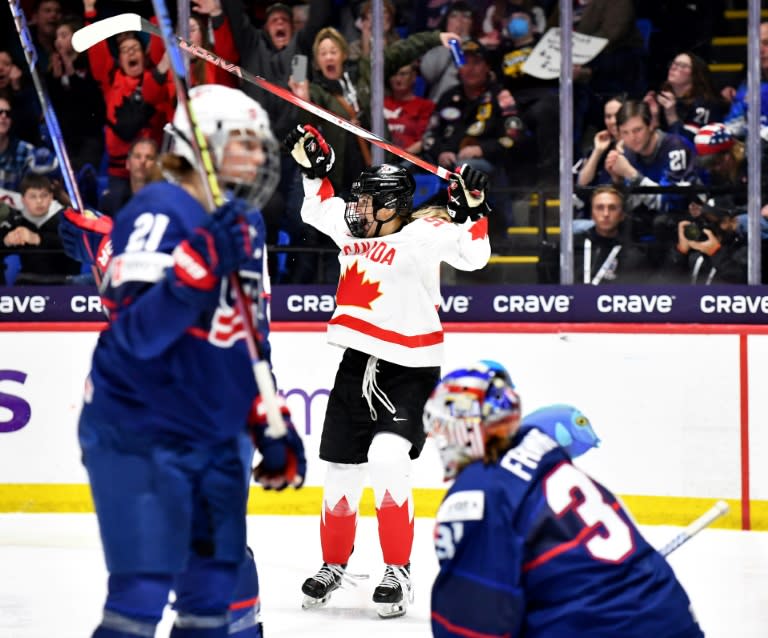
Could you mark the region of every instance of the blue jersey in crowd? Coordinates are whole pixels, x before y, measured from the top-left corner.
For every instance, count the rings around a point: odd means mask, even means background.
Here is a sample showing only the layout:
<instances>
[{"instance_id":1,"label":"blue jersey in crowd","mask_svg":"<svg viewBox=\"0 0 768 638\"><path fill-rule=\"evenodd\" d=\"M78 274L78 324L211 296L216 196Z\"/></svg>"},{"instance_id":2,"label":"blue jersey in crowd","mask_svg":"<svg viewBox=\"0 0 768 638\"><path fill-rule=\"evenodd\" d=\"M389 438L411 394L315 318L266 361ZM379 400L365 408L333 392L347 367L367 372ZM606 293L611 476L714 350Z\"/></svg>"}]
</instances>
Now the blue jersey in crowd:
<instances>
[{"instance_id":1,"label":"blue jersey in crowd","mask_svg":"<svg viewBox=\"0 0 768 638\"><path fill-rule=\"evenodd\" d=\"M135 195L116 217L111 236L114 254L102 291L103 302L110 313L110 323L100 336L94 355L84 410L114 423L207 443L228 439L243 431L249 409L257 393L249 355L243 336L243 322L234 307L233 293L227 280L222 280L217 308L202 312L182 302L170 292L165 270L173 265L172 251L205 220L207 214L201 204L179 186L159 181L148 185ZM247 219L256 232L254 260L240 272L246 296L253 302L252 313L258 320L264 358L270 360L266 318L258 303L264 280L264 248L265 226L260 213L253 211Z\"/></svg>"},{"instance_id":2,"label":"blue jersey in crowd","mask_svg":"<svg viewBox=\"0 0 768 638\"><path fill-rule=\"evenodd\" d=\"M649 545L612 493L575 467L566 453L555 441L537 429L526 428L516 435L512 446L494 465L476 461L462 470L440 506L434 540L441 567L432 591L432 628L435 638L462 636L548 638L702 638L703 634L691 612L689 599L665 559Z\"/></svg>"}]
</instances>

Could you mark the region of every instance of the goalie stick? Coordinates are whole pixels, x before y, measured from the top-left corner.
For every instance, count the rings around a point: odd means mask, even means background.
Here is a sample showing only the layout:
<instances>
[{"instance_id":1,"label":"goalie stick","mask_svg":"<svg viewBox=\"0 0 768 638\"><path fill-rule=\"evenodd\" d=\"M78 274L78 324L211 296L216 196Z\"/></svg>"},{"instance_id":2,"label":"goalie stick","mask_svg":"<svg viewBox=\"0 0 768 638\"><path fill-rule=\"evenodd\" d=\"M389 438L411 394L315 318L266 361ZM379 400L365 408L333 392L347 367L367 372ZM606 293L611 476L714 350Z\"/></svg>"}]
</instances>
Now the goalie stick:
<instances>
[{"instance_id":1,"label":"goalie stick","mask_svg":"<svg viewBox=\"0 0 768 638\"><path fill-rule=\"evenodd\" d=\"M666 557L720 517L726 514L729 510L729 506L725 501L721 500L691 523L681 532L676 535L666 544L662 548L658 550L661 555Z\"/></svg>"},{"instance_id":2,"label":"goalie stick","mask_svg":"<svg viewBox=\"0 0 768 638\"><path fill-rule=\"evenodd\" d=\"M189 97L189 90L183 56L176 42L167 8L163 0L153 0L153 6L160 25L159 34L163 39L169 58L171 71L175 81L178 104L185 110L193 134L190 142L196 157L196 164L201 176L203 186L210 208L221 206L224 201L214 169L207 141L201 131L194 113ZM279 406L269 364L261 357L252 327L252 322L238 275L234 272L229 279L235 298L236 309L243 322L245 338L251 360L254 377L266 410L268 435L274 438L286 435L286 428Z\"/></svg>"},{"instance_id":3,"label":"goalie stick","mask_svg":"<svg viewBox=\"0 0 768 638\"><path fill-rule=\"evenodd\" d=\"M67 193L71 202L80 212L84 213L83 202L65 145L62 133L50 98L37 68L38 57L20 1L9 0L9 6L24 54L29 68L33 83L44 117L45 122L50 134L56 157L59 164ZM101 280L96 266L92 264L91 269L95 281L98 286ZM93 262L96 256L92 254L91 248L86 238L82 239Z\"/></svg>"},{"instance_id":4,"label":"goalie stick","mask_svg":"<svg viewBox=\"0 0 768 638\"><path fill-rule=\"evenodd\" d=\"M452 176L452 172L440 166L436 166L409 152L313 103L296 96L292 92L225 60L214 53L170 32L167 36L186 52L222 68L230 73L275 95L390 152L399 157L407 160L425 170L447 180ZM165 38L160 29L147 20L134 13L124 13L89 24L75 32L71 38L74 49L81 52L106 39L124 31L140 31Z\"/></svg>"}]
</instances>

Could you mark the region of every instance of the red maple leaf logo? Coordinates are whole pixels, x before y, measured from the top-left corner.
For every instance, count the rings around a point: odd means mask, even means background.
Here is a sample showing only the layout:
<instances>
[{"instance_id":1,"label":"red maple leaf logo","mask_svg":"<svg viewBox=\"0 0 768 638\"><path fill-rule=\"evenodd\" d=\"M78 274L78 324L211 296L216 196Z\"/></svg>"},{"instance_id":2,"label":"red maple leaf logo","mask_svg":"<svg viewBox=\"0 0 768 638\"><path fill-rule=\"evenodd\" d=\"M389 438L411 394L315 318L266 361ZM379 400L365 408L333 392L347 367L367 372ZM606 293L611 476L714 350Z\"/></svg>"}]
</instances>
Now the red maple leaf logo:
<instances>
[{"instance_id":1,"label":"red maple leaf logo","mask_svg":"<svg viewBox=\"0 0 768 638\"><path fill-rule=\"evenodd\" d=\"M370 310L372 302L382 295L379 289L379 282L372 282L366 279L365 272L358 269L358 263L357 260L341 275L336 295L336 303L340 306L344 305L361 307Z\"/></svg>"},{"instance_id":2,"label":"red maple leaf logo","mask_svg":"<svg viewBox=\"0 0 768 638\"><path fill-rule=\"evenodd\" d=\"M488 230L488 222L487 217L482 217L477 221L469 228L469 232L471 233L473 240L482 239L487 238Z\"/></svg>"}]
</instances>

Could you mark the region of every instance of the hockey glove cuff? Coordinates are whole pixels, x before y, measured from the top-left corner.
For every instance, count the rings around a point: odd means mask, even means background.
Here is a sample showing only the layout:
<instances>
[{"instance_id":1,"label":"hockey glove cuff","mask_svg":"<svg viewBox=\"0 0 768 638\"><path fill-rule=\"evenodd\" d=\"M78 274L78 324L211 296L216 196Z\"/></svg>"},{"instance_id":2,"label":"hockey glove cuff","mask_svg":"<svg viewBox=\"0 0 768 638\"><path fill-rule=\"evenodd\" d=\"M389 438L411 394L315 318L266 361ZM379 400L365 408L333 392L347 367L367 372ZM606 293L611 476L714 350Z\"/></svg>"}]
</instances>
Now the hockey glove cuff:
<instances>
[{"instance_id":1,"label":"hockey glove cuff","mask_svg":"<svg viewBox=\"0 0 768 638\"><path fill-rule=\"evenodd\" d=\"M94 210L86 210L82 212L68 207L61 214L58 230L65 253L70 257L82 263L95 265L101 274L105 272L113 253L111 241L109 237L113 226L113 219Z\"/></svg>"}]
</instances>

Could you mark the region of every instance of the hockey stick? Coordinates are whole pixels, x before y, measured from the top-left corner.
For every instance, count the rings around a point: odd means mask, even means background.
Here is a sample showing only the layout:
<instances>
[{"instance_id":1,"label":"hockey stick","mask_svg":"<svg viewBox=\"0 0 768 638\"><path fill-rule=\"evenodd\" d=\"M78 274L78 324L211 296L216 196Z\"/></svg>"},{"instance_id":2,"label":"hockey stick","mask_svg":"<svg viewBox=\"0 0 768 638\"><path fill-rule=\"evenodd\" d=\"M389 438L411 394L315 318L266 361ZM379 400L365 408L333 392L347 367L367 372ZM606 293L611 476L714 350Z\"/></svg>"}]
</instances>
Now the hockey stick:
<instances>
[{"instance_id":1,"label":"hockey stick","mask_svg":"<svg viewBox=\"0 0 768 638\"><path fill-rule=\"evenodd\" d=\"M38 57L20 1L9 0L10 9L41 107L59 165L61 168L66 190L71 202L80 212L84 213L83 203L66 148L58 121L50 99L37 68ZM101 280L96 266L92 264L91 268L96 284L99 285ZM85 247L92 260L95 261L95 255L93 255L88 241L84 238Z\"/></svg>"},{"instance_id":2,"label":"hockey stick","mask_svg":"<svg viewBox=\"0 0 768 638\"><path fill-rule=\"evenodd\" d=\"M666 557L720 517L726 514L729 510L729 506L725 501L721 500L691 523L681 532L674 537L658 551L661 555Z\"/></svg>"},{"instance_id":3,"label":"hockey stick","mask_svg":"<svg viewBox=\"0 0 768 638\"><path fill-rule=\"evenodd\" d=\"M293 104L382 148L399 157L407 160L425 170L447 180L453 173L442 167L436 166L409 152L313 103L296 96L292 92L225 60L216 54L170 32L170 37L186 52L215 65L238 77L267 91ZM124 31L140 31L160 36L160 30L153 24L135 13L124 13L85 26L73 34L72 41L73 47L78 51L84 51L97 43Z\"/></svg>"},{"instance_id":4,"label":"hockey stick","mask_svg":"<svg viewBox=\"0 0 768 638\"><path fill-rule=\"evenodd\" d=\"M201 131L191 105L186 70L181 50L175 41L169 14L164 0L153 0L154 9L160 25L159 33L164 41L176 87L178 104L185 110L193 135L190 141L196 156L196 163L210 208L221 206L224 201L214 169L207 141ZM268 435L275 438L285 435L286 428L279 406L269 364L260 355L256 338L252 330L252 323L238 275L234 272L229 279L235 298L236 309L243 322L245 339L251 360L254 377L266 410Z\"/></svg>"}]
</instances>

